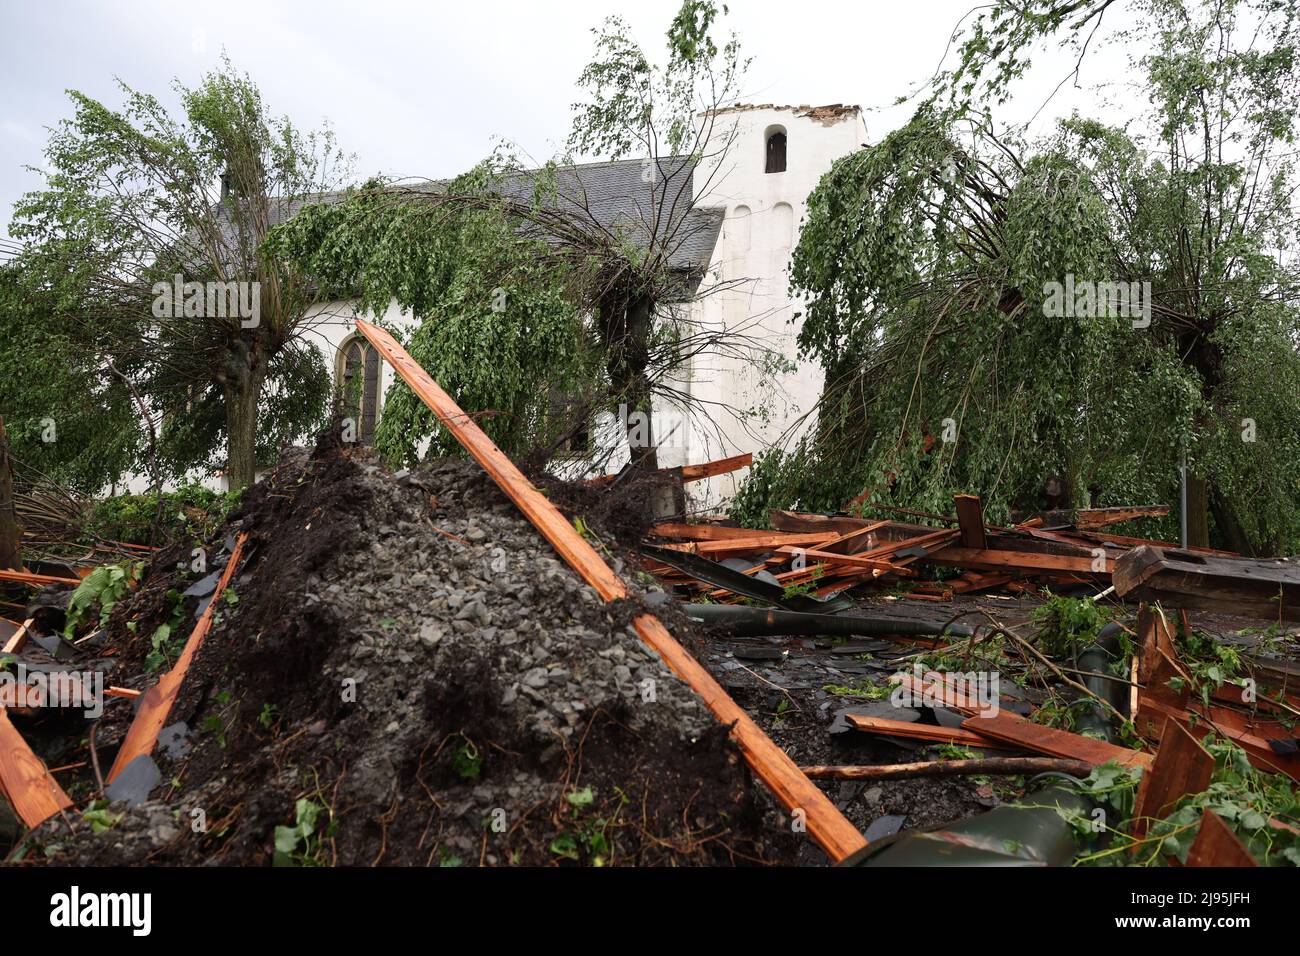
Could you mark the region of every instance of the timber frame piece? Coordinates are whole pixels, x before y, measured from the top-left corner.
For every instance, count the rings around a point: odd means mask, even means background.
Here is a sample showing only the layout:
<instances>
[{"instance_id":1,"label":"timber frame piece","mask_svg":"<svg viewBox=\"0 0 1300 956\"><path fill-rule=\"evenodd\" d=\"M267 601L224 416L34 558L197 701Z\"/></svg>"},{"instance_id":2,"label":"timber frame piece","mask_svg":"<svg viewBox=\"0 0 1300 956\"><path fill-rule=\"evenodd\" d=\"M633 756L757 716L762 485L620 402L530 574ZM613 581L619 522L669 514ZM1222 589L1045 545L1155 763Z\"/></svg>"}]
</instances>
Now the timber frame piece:
<instances>
[{"instance_id":1,"label":"timber frame piece","mask_svg":"<svg viewBox=\"0 0 1300 956\"><path fill-rule=\"evenodd\" d=\"M687 683L724 725L730 725L731 734L748 764L786 809L804 819L807 831L835 863L842 861L868 844L862 833L734 701L721 686L668 631L655 616L643 613L633 624L643 641L660 655L671 670ZM607 602L628 596L626 585L556 507L527 480L515 465L408 353L384 330L358 318L357 328L494 480L572 568Z\"/></svg>"}]
</instances>

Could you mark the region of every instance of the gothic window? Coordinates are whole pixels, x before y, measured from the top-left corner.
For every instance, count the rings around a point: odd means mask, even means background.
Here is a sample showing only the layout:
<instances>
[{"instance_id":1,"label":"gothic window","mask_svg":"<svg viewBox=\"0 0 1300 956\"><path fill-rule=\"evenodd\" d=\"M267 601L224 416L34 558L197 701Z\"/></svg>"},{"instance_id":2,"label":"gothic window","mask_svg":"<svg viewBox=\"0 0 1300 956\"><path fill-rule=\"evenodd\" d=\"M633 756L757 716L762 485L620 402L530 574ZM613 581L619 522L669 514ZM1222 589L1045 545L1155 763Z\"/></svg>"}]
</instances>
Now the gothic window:
<instances>
[{"instance_id":1,"label":"gothic window","mask_svg":"<svg viewBox=\"0 0 1300 956\"><path fill-rule=\"evenodd\" d=\"M345 342L340 351L338 378L338 388L342 403L344 416L355 422L357 442L368 445L373 442L380 397L380 358L376 350L363 338L355 336Z\"/></svg>"}]
</instances>

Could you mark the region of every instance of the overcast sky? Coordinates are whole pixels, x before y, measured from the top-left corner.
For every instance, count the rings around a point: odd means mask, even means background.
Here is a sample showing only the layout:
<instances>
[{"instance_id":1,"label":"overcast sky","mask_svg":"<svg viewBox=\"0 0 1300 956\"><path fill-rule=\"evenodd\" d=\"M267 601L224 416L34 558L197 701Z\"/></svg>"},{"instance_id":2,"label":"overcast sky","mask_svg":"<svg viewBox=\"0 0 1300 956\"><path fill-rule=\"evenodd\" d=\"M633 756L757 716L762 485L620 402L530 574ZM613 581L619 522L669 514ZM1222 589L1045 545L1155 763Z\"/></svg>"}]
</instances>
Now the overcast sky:
<instances>
[{"instance_id":1,"label":"overcast sky","mask_svg":"<svg viewBox=\"0 0 1300 956\"><path fill-rule=\"evenodd\" d=\"M567 134L577 75L593 53L591 29L613 12L627 20L647 51L659 56L664 32L681 0L466 0L456 3L373 0L351 3L328 0L187 0L103 0L96 2L0 0L0 233L9 220L14 200L41 180L23 167L41 164L47 128L71 113L65 91L74 88L115 107L122 103L114 78L173 102L169 92L173 78L193 86L224 51L258 83L270 108L309 128L328 118L345 150L356 154L358 174L443 177L460 173L487 155L498 137L514 142L540 162L550 157ZM732 0L725 22L739 34L744 52L754 59L746 81L746 101L791 104L853 103L868 110L866 121L872 141L906 119L909 110L888 105L934 71L954 26L976 0L781 0ZM1029 114L1073 65L1062 59L1038 68L1021 102ZM1066 88L1043 117L1067 111L1081 95ZM1083 81L1096 82L1101 53L1089 60Z\"/></svg>"}]
</instances>

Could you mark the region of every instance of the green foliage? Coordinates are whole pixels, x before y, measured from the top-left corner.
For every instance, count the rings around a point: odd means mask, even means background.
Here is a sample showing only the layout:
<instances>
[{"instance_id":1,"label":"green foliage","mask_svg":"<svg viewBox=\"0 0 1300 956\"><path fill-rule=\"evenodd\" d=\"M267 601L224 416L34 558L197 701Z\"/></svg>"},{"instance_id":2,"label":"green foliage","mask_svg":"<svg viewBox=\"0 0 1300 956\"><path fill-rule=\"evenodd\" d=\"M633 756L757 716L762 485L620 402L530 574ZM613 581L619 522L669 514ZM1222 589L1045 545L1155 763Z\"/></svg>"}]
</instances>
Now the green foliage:
<instances>
[{"instance_id":1,"label":"green foliage","mask_svg":"<svg viewBox=\"0 0 1300 956\"><path fill-rule=\"evenodd\" d=\"M1246 753L1233 743L1210 736L1201 741L1215 758L1215 770L1209 786L1204 792L1184 796L1164 819L1147 821L1147 831L1140 841L1129 836L1140 775L1111 763L1095 769L1083 785L1083 790L1106 808L1110 819L1119 822L1111 828L1110 845L1076 859L1078 865L1161 865L1168 856L1184 864L1206 809L1217 813L1261 864L1300 866L1300 838L1294 829L1300 821L1300 797L1291 781L1283 774L1262 773L1251 765ZM1089 840L1093 835L1090 818L1077 821L1080 835ZM1274 819L1291 828L1272 826Z\"/></svg>"},{"instance_id":2,"label":"green foliage","mask_svg":"<svg viewBox=\"0 0 1300 956\"><path fill-rule=\"evenodd\" d=\"M99 612L97 622L100 627L106 623L114 607L140 578L143 568L143 562L127 562L122 564L106 565L96 568L75 588L69 600L64 635L71 638L79 625L93 615L97 608Z\"/></svg>"},{"instance_id":3,"label":"green foliage","mask_svg":"<svg viewBox=\"0 0 1300 956\"><path fill-rule=\"evenodd\" d=\"M822 686L822 690L837 696L854 698L866 700L880 700L887 699L892 692L890 686L876 685L865 679L852 685L840 685L830 684Z\"/></svg>"},{"instance_id":4,"label":"green foliage","mask_svg":"<svg viewBox=\"0 0 1300 956\"><path fill-rule=\"evenodd\" d=\"M482 772L483 759L477 747L467 738L461 737L459 744L452 749L451 760L453 769L462 780L476 780Z\"/></svg>"},{"instance_id":5,"label":"green foliage","mask_svg":"<svg viewBox=\"0 0 1300 956\"><path fill-rule=\"evenodd\" d=\"M201 540L210 538L224 521L228 512L239 500L239 492L216 492L195 483L162 494L161 526L162 540L190 537ZM103 539L136 544L149 544L154 524L159 515L158 496L151 492L135 495L121 495L99 499L93 503L87 518L85 530Z\"/></svg>"},{"instance_id":6,"label":"green foliage","mask_svg":"<svg viewBox=\"0 0 1300 956\"><path fill-rule=\"evenodd\" d=\"M226 464L236 486L251 480L255 456L271 459L284 441L305 436L323 417L330 384L322 356L298 332L313 291L305 277L286 269L259 249L268 225L303 198L334 186L346 164L328 131L307 134L267 110L255 84L224 61L195 88L174 85L181 111L174 116L157 97L120 85L123 103L118 110L72 90L73 115L52 128L45 154L45 185L18 201L10 234L27 245L13 266L21 285L17 331L11 325L0 337L20 336L34 311L44 316L48 328L38 334L57 350L36 366L52 368L37 393L51 418L67 418L69 440L77 436L79 407L93 407L86 397L104 395L113 414L97 444L111 451L93 470L77 462L77 446L67 439L48 450L53 470L74 474L83 488L94 490L133 467L146 467L155 478L179 478L190 470ZM170 284L178 273L187 282L242 282L251 310L253 283L259 283L257 324L240 315L174 315L157 305L156 283ZM66 373L56 371L59 355L82 349ZM6 308L0 320L14 322Z\"/></svg>"},{"instance_id":7,"label":"green foliage","mask_svg":"<svg viewBox=\"0 0 1300 956\"><path fill-rule=\"evenodd\" d=\"M322 280L327 296L360 295L359 307L381 315L392 301L424 319L404 345L429 374L466 409L486 410L477 423L509 454L528 450L551 435L552 389L579 394L590 389L599 372L582 317L568 293L568 276L548 262L543 244L519 234L519 223L491 200L459 205L400 195L373 181L342 203L309 207L273 235L273 248ZM412 464L424 439L433 438L430 454L455 453L458 446L406 384L399 380L389 389L375 444L391 461ZM465 197L481 195L508 173L501 163L487 163L450 184L449 193Z\"/></svg>"},{"instance_id":8,"label":"green foliage","mask_svg":"<svg viewBox=\"0 0 1300 956\"><path fill-rule=\"evenodd\" d=\"M1074 598L1052 595L1045 603L1034 609L1030 619L1040 628L1035 639L1041 650L1050 656L1065 657L1092 644L1103 626L1109 622L1110 615L1106 608L1088 598Z\"/></svg>"},{"instance_id":9,"label":"green foliage","mask_svg":"<svg viewBox=\"0 0 1300 956\"><path fill-rule=\"evenodd\" d=\"M1170 688L1180 692L1186 688L1201 699L1202 704L1208 707L1214 692L1226 683L1235 682L1245 674L1245 663L1238 648L1222 643L1204 635L1194 633L1180 635L1179 648L1179 657L1189 675L1189 680L1185 681L1181 676L1169 679Z\"/></svg>"},{"instance_id":10,"label":"green foliage","mask_svg":"<svg viewBox=\"0 0 1300 956\"><path fill-rule=\"evenodd\" d=\"M1103 504L1177 500L1180 455L1210 488L1197 508L1210 511L1217 536L1235 548L1284 553L1300 549L1300 320L1296 259L1285 250L1294 238L1292 137L1297 94L1289 46L1264 59L1237 50L1219 51L1202 18L1193 30L1172 19L1150 27L1160 53L1135 64L1150 80L1154 105L1146 136L1075 117L1037 143L995 132L986 120L922 105L910 122L874 146L838 160L811 196L791 274L792 291L807 301L799 338L802 355L821 363L827 376L816 429L792 450L760 460L733 510L737 518L753 524L770 508L838 509L865 491L875 501L946 512L956 491L979 492L992 523L1041 508L1041 487L1049 475L1065 476L1073 506L1085 506L1087 486L1100 483ZM1150 282L1153 320L1140 328L1126 316L1050 317L1050 283ZM1239 108L1220 126L1213 106L1200 107L1192 62L1218 102ZM1141 532L1176 537L1176 515ZM1206 122L1217 137L1203 156L1195 151Z\"/></svg>"},{"instance_id":11,"label":"green foliage","mask_svg":"<svg viewBox=\"0 0 1300 956\"><path fill-rule=\"evenodd\" d=\"M184 604L185 600L183 593L172 587L164 596L171 609L168 621L157 626L149 639L150 649L145 658L146 671L155 672L171 663L179 654L186 640ZM133 630L134 621L127 625Z\"/></svg>"},{"instance_id":12,"label":"green foliage","mask_svg":"<svg viewBox=\"0 0 1300 956\"><path fill-rule=\"evenodd\" d=\"M124 818L125 814L120 812L112 812L109 808L109 801L102 799L91 802L82 813L82 818L90 824L93 832L97 835L113 828Z\"/></svg>"},{"instance_id":13,"label":"green foliage","mask_svg":"<svg viewBox=\"0 0 1300 956\"><path fill-rule=\"evenodd\" d=\"M588 787L564 794L571 809L570 820L571 831L563 832L553 838L548 847L550 854L578 863L585 862L594 867L604 867L615 849L614 833L619 825L619 816L628 802L628 797L619 790L612 799L613 813L607 816L595 811L596 800L594 789Z\"/></svg>"},{"instance_id":14,"label":"green foliage","mask_svg":"<svg viewBox=\"0 0 1300 956\"><path fill-rule=\"evenodd\" d=\"M135 409L121 383L106 372L94 358L93 343L77 328L70 328L55 320L55 302L47 290L26 290L17 266L0 266L0 407L13 456L20 465L44 474L83 495L98 492L136 465L142 437Z\"/></svg>"},{"instance_id":15,"label":"green foliage","mask_svg":"<svg viewBox=\"0 0 1300 956\"><path fill-rule=\"evenodd\" d=\"M662 66L655 64L632 38L629 27L620 17L609 17L600 29L592 31L596 38L596 56L580 75L576 85L589 96L586 102L575 105L575 120L568 146L577 153L619 159L632 154L656 156L661 145L669 155L696 152L701 145L696 136L696 115L702 104L724 103L735 94L749 61L741 59L738 40L733 33L720 49L710 33L718 16L718 6L710 0L684 0L667 32L668 61Z\"/></svg>"},{"instance_id":16,"label":"green foliage","mask_svg":"<svg viewBox=\"0 0 1300 956\"><path fill-rule=\"evenodd\" d=\"M258 724L264 729L270 729L279 718L278 706L269 702L264 703L257 720Z\"/></svg>"},{"instance_id":17,"label":"green foliage","mask_svg":"<svg viewBox=\"0 0 1300 956\"><path fill-rule=\"evenodd\" d=\"M318 824L321 815L328 809L313 800L302 798L295 802L295 824L291 826L276 826L274 833L275 850L273 857L273 866L280 867L325 865L322 837L331 833L334 825L332 818L324 831L318 833Z\"/></svg>"}]
</instances>

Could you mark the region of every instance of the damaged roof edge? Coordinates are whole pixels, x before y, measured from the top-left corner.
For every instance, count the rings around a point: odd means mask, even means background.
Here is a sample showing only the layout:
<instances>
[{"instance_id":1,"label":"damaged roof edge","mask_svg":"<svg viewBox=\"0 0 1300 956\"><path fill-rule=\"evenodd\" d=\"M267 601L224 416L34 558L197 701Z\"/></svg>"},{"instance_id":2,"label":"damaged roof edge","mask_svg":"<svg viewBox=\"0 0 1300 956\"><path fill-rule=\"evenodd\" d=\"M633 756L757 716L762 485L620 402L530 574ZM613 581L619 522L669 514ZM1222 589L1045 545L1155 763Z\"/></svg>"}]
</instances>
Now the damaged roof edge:
<instances>
[{"instance_id":1,"label":"damaged roof edge","mask_svg":"<svg viewBox=\"0 0 1300 956\"><path fill-rule=\"evenodd\" d=\"M798 117L806 117L818 122L825 126L832 126L861 115L861 109L858 105L836 103L817 106L804 105L786 105L765 103L763 104L741 104L705 111L697 115L738 113L765 110L793 112Z\"/></svg>"}]
</instances>

